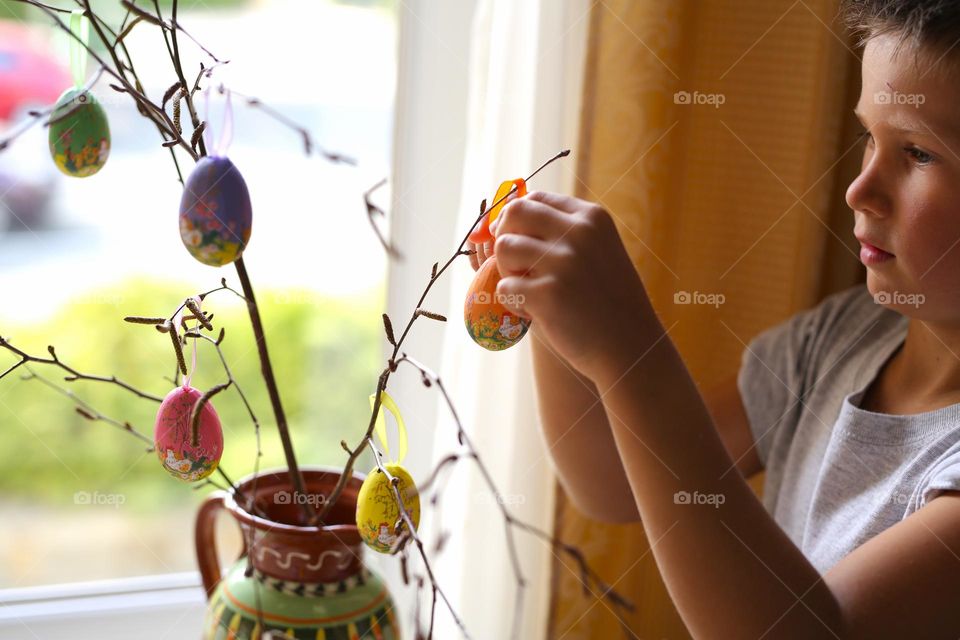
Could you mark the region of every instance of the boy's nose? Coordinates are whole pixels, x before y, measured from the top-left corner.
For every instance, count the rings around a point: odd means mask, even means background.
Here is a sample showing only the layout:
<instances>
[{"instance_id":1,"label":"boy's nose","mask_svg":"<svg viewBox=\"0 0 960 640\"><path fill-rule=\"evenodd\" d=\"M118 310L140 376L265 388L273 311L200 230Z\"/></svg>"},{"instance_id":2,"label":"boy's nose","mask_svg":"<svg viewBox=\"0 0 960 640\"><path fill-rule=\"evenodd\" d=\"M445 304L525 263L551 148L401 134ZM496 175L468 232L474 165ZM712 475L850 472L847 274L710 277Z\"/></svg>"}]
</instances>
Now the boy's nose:
<instances>
[{"instance_id":1,"label":"boy's nose","mask_svg":"<svg viewBox=\"0 0 960 640\"><path fill-rule=\"evenodd\" d=\"M880 165L875 157L869 162L865 162L860 173L851 183L846 191L845 198L848 205L852 210L870 213L877 216L883 216L888 214L890 210L890 199L885 191L886 185L880 171Z\"/></svg>"}]
</instances>

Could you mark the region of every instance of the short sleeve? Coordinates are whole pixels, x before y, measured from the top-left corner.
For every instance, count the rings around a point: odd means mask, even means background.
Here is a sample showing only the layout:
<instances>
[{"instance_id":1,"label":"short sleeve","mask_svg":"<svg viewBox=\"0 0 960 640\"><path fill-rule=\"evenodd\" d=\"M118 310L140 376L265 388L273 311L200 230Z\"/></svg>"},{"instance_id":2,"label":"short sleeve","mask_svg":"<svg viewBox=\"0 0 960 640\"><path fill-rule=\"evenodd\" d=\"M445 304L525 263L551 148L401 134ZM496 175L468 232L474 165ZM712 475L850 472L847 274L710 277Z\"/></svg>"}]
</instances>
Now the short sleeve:
<instances>
[{"instance_id":1,"label":"short sleeve","mask_svg":"<svg viewBox=\"0 0 960 640\"><path fill-rule=\"evenodd\" d=\"M960 442L956 442L930 467L918 483L916 508L922 507L944 492L949 491L960 491Z\"/></svg>"},{"instance_id":2,"label":"short sleeve","mask_svg":"<svg viewBox=\"0 0 960 640\"><path fill-rule=\"evenodd\" d=\"M740 369L737 376L737 384L748 419L759 458L766 469L772 448L779 442L790 444L804 406L801 402L809 380L815 380L816 371L832 326L853 297L863 294L866 290L864 285L858 285L827 297L816 306L796 314L784 321L757 334L742 352Z\"/></svg>"}]
</instances>

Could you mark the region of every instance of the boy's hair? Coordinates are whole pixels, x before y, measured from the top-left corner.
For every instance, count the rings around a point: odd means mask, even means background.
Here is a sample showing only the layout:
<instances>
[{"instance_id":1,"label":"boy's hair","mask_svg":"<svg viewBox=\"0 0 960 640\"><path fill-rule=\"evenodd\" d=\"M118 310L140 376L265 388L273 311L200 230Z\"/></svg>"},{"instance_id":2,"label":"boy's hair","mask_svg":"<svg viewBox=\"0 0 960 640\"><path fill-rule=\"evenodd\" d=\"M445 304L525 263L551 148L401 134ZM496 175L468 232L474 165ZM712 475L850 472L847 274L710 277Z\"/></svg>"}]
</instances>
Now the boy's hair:
<instances>
[{"instance_id":1,"label":"boy's hair","mask_svg":"<svg viewBox=\"0 0 960 640\"><path fill-rule=\"evenodd\" d=\"M842 0L841 14L846 25L858 36L860 46L875 36L890 35L897 37L897 51L905 45L915 54L917 63L923 57L939 65L948 61L954 66L960 61L960 0Z\"/></svg>"}]
</instances>

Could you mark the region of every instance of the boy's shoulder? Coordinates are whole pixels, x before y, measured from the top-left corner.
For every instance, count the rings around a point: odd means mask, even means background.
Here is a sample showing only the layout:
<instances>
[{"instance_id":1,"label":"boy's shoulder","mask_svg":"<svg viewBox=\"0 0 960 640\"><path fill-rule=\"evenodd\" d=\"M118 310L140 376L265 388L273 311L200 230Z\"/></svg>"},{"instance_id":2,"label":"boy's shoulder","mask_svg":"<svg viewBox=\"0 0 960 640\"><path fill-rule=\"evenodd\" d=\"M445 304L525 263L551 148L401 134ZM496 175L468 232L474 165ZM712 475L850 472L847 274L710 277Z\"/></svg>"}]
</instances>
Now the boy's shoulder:
<instances>
[{"instance_id":1,"label":"boy's shoulder","mask_svg":"<svg viewBox=\"0 0 960 640\"><path fill-rule=\"evenodd\" d=\"M891 294L880 292L872 294L865 283L859 283L828 295L812 308L805 312L820 319L823 324L837 324L858 326L865 322L885 320L895 320L903 317L901 314L884 306L888 302L885 297Z\"/></svg>"},{"instance_id":2,"label":"boy's shoulder","mask_svg":"<svg viewBox=\"0 0 960 640\"><path fill-rule=\"evenodd\" d=\"M879 343L886 344L904 331L908 318L902 314L887 307L882 293L872 294L865 283L859 283L826 296L820 303L803 313L807 316L804 328L810 342L811 357L810 364L815 366L821 362L836 362L841 359L856 369L860 361L874 351Z\"/></svg>"},{"instance_id":3,"label":"boy's shoulder","mask_svg":"<svg viewBox=\"0 0 960 640\"><path fill-rule=\"evenodd\" d=\"M885 307L869 290L865 283L859 283L828 295L816 304L797 313L780 324L769 328L757 337L757 349L778 353L790 361L800 364L800 368L810 375L815 375L823 362L837 362L837 354L842 354L842 361L854 364L858 357L871 350L878 341L887 340L892 333L901 329L897 325L906 319L901 314Z\"/></svg>"}]
</instances>

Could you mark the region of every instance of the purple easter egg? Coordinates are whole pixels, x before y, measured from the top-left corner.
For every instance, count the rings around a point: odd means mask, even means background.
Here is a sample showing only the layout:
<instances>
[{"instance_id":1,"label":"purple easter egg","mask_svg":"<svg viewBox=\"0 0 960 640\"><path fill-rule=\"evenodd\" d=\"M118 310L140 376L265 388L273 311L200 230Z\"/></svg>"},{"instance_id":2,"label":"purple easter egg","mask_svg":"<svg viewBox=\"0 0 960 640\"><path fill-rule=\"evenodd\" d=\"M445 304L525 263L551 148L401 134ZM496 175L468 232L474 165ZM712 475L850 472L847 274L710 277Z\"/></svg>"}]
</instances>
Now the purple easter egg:
<instances>
[{"instance_id":1,"label":"purple easter egg","mask_svg":"<svg viewBox=\"0 0 960 640\"><path fill-rule=\"evenodd\" d=\"M250 238L252 223L252 208L248 188L238 169L228 158L221 156L208 156L201 158L188 178L182 196L179 215L180 236L185 246L194 258L204 264L212 266L222 266L233 262L240 257Z\"/></svg>"},{"instance_id":2,"label":"purple easter egg","mask_svg":"<svg viewBox=\"0 0 960 640\"><path fill-rule=\"evenodd\" d=\"M221 422L211 403L207 402L201 411L198 429L198 445L192 445L192 428L191 419L193 408L202 395L200 391L192 387L178 386L171 391L162 402L157 414L154 434L155 450L164 468L176 478L190 482L205 478L214 472L220 460L224 447Z\"/></svg>"}]
</instances>

